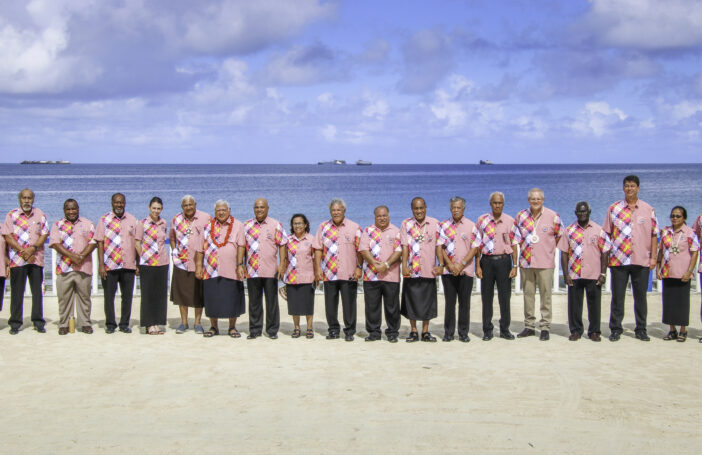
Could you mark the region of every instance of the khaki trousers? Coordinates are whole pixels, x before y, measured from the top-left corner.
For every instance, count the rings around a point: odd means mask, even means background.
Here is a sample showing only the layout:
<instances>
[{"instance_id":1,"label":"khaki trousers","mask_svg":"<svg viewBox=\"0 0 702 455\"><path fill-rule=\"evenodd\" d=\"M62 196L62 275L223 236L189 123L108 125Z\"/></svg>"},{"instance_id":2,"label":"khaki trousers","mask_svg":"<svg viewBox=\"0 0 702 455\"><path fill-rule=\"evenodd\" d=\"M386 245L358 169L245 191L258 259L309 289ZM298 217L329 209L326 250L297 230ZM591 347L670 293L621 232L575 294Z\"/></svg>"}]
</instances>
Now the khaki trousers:
<instances>
[{"instance_id":1,"label":"khaki trousers","mask_svg":"<svg viewBox=\"0 0 702 455\"><path fill-rule=\"evenodd\" d=\"M536 322L535 309L535 300L536 286L538 285L540 296L540 308L541 318L539 326L541 330L549 331L552 317L552 297L553 275L553 268L544 269L532 268L521 268L521 274L523 286L525 327L531 329L535 329Z\"/></svg>"},{"instance_id":2,"label":"khaki trousers","mask_svg":"<svg viewBox=\"0 0 702 455\"><path fill-rule=\"evenodd\" d=\"M77 317L76 326L78 328L90 325L91 301L91 276L82 272L73 271L65 274L58 275L56 280L59 305L59 327L68 327L70 317L73 316L75 305Z\"/></svg>"}]
</instances>

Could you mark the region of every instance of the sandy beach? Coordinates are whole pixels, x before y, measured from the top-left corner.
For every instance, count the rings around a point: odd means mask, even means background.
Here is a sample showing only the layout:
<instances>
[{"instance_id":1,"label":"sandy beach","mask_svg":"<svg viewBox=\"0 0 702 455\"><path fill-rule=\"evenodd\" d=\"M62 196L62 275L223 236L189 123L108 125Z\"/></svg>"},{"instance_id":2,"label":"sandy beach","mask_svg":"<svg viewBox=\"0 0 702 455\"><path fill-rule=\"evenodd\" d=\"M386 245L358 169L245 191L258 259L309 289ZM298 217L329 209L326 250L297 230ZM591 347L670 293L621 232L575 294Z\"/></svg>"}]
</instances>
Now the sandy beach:
<instances>
[{"instance_id":1,"label":"sandy beach","mask_svg":"<svg viewBox=\"0 0 702 455\"><path fill-rule=\"evenodd\" d=\"M237 324L245 337L236 340L223 335L209 340L190 332L178 336L173 329L179 322L177 307L169 306L169 329L163 337L135 333L105 335L101 295L94 298L95 334L57 335L57 299L46 298L47 335L34 332L28 319L17 337L8 334L9 294L0 317L3 407L0 423L4 453L60 454L65 453L146 453L163 454L251 452L256 453L324 454L337 452L360 453L632 453L693 452L701 446L702 397L697 388L702 372L698 293L692 296L690 339L685 343L661 341L668 328L661 324L661 295L649 294L649 344L633 339L633 313L631 296L627 297L625 332L620 342L567 341L566 295L555 295L552 340L541 343L537 337L512 341L496 338L489 342L482 341L479 295L474 293L471 312L471 343L409 343L364 342L363 297L359 295L359 335L353 343L327 340L322 297L317 295L314 340L291 339L292 321L282 300L280 339L245 340L249 322L244 315ZM512 296L513 332L522 329L522 295ZM434 335L442 336L443 296L439 297L440 315L430 326ZM603 295L603 335L608 335L609 295ZM137 296L132 315L133 324L138 326L139 300ZM409 331L408 321L403 320L401 337ZM26 299L25 316L32 304Z\"/></svg>"}]
</instances>

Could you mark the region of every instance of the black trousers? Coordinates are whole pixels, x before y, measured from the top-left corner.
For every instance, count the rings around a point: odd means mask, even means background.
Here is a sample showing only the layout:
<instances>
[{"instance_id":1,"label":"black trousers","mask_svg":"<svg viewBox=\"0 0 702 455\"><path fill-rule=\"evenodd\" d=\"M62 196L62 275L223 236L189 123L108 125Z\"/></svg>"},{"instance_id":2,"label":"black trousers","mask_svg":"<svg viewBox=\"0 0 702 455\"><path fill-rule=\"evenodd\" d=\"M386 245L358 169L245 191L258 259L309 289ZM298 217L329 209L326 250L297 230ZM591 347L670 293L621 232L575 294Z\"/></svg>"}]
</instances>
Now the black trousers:
<instances>
[{"instance_id":1,"label":"black trousers","mask_svg":"<svg viewBox=\"0 0 702 455\"><path fill-rule=\"evenodd\" d=\"M3 302L4 297L5 287L4 288L6 278L4 277L0 277L0 311L2 310Z\"/></svg>"},{"instance_id":2,"label":"black trousers","mask_svg":"<svg viewBox=\"0 0 702 455\"><path fill-rule=\"evenodd\" d=\"M499 307L500 309L500 318L499 323L501 332L509 333L509 327L511 323L511 314L510 303L512 288L512 280L509 276L512 266L511 255L506 254L497 256L481 256L480 263L483 274L481 282L482 317L483 333L491 333L494 327L492 322L493 314L493 301L495 284L497 286Z\"/></svg>"},{"instance_id":3,"label":"black trousers","mask_svg":"<svg viewBox=\"0 0 702 455\"><path fill-rule=\"evenodd\" d=\"M573 286L567 286L568 298L568 316L569 328L571 333L577 333L582 336L584 331L582 316L584 295L586 295L587 301L588 316L589 324L587 333L589 337L594 333L600 333L601 313L601 287L596 284L598 280L586 279L577 279L573 281Z\"/></svg>"},{"instance_id":4,"label":"black trousers","mask_svg":"<svg viewBox=\"0 0 702 455\"><path fill-rule=\"evenodd\" d=\"M22 266L10 268L11 298L10 317L7 324L13 329L19 329L23 323L23 305L27 279L29 279L29 283L32 296L32 304L31 319L35 327L44 327L45 323L43 316L43 300L42 293L43 267L33 264L27 264Z\"/></svg>"},{"instance_id":5,"label":"black trousers","mask_svg":"<svg viewBox=\"0 0 702 455\"><path fill-rule=\"evenodd\" d=\"M366 330L370 336L375 336L380 337L381 333L381 321L383 307L385 312L385 319L387 327L385 332L386 336L398 336L401 322L399 293L400 295L400 287L399 283L382 281L364 281L363 286L364 292L366 323L365 321Z\"/></svg>"},{"instance_id":6,"label":"black trousers","mask_svg":"<svg viewBox=\"0 0 702 455\"><path fill-rule=\"evenodd\" d=\"M104 294L104 311L106 320L105 324L106 328L116 328L117 326L115 315L115 297L118 284L121 294L121 315L119 323L119 328L125 328L129 327L135 278L135 270L119 269L120 270L107 271L107 278L101 280Z\"/></svg>"},{"instance_id":7,"label":"black trousers","mask_svg":"<svg viewBox=\"0 0 702 455\"><path fill-rule=\"evenodd\" d=\"M635 265L621 266L610 267L612 280L611 313L609 327L612 333L623 333L622 322L624 315L624 308L627 284L630 276L632 285L632 291L634 299L634 309L636 325L635 332L646 333L647 307L647 292L650 269L647 267Z\"/></svg>"},{"instance_id":8,"label":"black trousers","mask_svg":"<svg viewBox=\"0 0 702 455\"><path fill-rule=\"evenodd\" d=\"M473 284L473 277L462 275L457 276L451 275L442 275L441 278L444 290L445 306L444 329L444 336L453 337L456 329L456 300L458 300L458 335L461 337L467 336L469 331L470 317L470 302Z\"/></svg>"},{"instance_id":9,"label":"black trousers","mask_svg":"<svg viewBox=\"0 0 702 455\"><path fill-rule=\"evenodd\" d=\"M339 295L341 295L344 325L344 333L347 335L354 335L356 331L357 305L357 289L358 283L353 280L337 280L333 281L324 281L325 310L328 326L328 333L338 335L340 331L340 327L338 319L338 313Z\"/></svg>"},{"instance_id":10,"label":"black trousers","mask_svg":"<svg viewBox=\"0 0 702 455\"><path fill-rule=\"evenodd\" d=\"M265 326L267 335L276 335L279 329L280 323L280 312L279 310L277 278L248 278L247 283L249 302L249 326L250 334L259 336L262 333L264 312L263 305L263 297L265 294L265 318L266 322Z\"/></svg>"}]
</instances>

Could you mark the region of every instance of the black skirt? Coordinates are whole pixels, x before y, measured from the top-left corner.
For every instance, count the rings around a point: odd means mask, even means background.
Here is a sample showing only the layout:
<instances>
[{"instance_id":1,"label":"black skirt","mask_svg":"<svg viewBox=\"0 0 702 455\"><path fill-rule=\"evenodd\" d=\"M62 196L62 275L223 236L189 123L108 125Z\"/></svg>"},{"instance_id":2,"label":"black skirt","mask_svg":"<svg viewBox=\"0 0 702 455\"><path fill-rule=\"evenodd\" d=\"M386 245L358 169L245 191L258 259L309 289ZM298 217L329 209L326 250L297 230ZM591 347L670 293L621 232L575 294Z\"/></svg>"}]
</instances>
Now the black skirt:
<instances>
[{"instance_id":1,"label":"black skirt","mask_svg":"<svg viewBox=\"0 0 702 455\"><path fill-rule=\"evenodd\" d=\"M140 321L140 326L145 327L156 325L166 325L167 321L167 289L168 265L154 266L149 266L139 265L139 271L141 290Z\"/></svg>"},{"instance_id":2,"label":"black skirt","mask_svg":"<svg viewBox=\"0 0 702 455\"><path fill-rule=\"evenodd\" d=\"M194 272L186 271L174 266L171 284L171 294L170 299L175 305L198 308L202 308L204 305L202 285L202 280L197 279Z\"/></svg>"},{"instance_id":3,"label":"black skirt","mask_svg":"<svg viewBox=\"0 0 702 455\"><path fill-rule=\"evenodd\" d=\"M212 318L232 318L237 317L245 313L246 304L245 297L244 286L242 281L230 279L222 277L216 277L207 279L203 281L203 290L206 316Z\"/></svg>"},{"instance_id":4,"label":"black skirt","mask_svg":"<svg viewBox=\"0 0 702 455\"><path fill-rule=\"evenodd\" d=\"M684 282L680 279L672 278L663 278L663 288L662 299L663 303L662 322L669 325L681 325L685 326L689 325L690 303L690 286L691 281Z\"/></svg>"},{"instance_id":5,"label":"black skirt","mask_svg":"<svg viewBox=\"0 0 702 455\"><path fill-rule=\"evenodd\" d=\"M313 283L307 283L303 284L286 284L286 288L288 312L289 315L305 316L314 314L314 307L315 289Z\"/></svg>"},{"instance_id":6,"label":"black skirt","mask_svg":"<svg viewBox=\"0 0 702 455\"><path fill-rule=\"evenodd\" d=\"M407 278L403 279L401 306L401 314L405 317L412 320L429 320L437 317L437 290L436 279L432 278Z\"/></svg>"}]
</instances>

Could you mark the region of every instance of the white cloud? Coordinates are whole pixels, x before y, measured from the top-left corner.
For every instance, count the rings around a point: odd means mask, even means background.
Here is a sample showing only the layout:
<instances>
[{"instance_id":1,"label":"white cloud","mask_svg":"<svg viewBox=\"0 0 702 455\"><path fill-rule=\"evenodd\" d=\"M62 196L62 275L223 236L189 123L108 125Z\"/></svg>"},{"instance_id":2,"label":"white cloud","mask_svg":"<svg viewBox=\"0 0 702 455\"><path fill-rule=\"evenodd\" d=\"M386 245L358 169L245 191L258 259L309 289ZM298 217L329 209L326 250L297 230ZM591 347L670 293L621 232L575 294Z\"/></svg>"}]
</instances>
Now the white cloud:
<instances>
[{"instance_id":1,"label":"white cloud","mask_svg":"<svg viewBox=\"0 0 702 455\"><path fill-rule=\"evenodd\" d=\"M275 85L287 85L291 86L310 85L344 78L345 73L344 64L332 50L320 43L309 46L294 46L284 53L275 55L271 58L264 70L264 79L267 83Z\"/></svg>"},{"instance_id":2,"label":"white cloud","mask_svg":"<svg viewBox=\"0 0 702 455\"><path fill-rule=\"evenodd\" d=\"M629 117L620 109L611 107L607 102L599 102L588 102L579 114L575 122L572 123L573 130L583 134L591 134L597 137L601 137L609 132L614 127Z\"/></svg>"},{"instance_id":3,"label":"white cloud","mask_svg":"<svg viewBox=\"0 0 702 455\"><path fill-rule=\"evenodd\" d=\"M682 120L691 117L699 112L702 112L702 101L694 101L686 100L672 106L671 111L672 115L675 120Z\"/></svg>"},{"instance_id":4,"label":"white cloud","mask_svg":"<svg viewBox=\"0 0 702 455\"><path fill-rule=\"evenodd\" d=\"M389 110L389 105L387 101L379 97L371 95L365 95L366 105L362 112L362 115L376 119L381 120L388 114Z\"/></svg>"},{"instance_id":5,"label":"white cloud","mask_svg":"<svg viewBox=\"0 0 702 455\"><path fill-rule=\"evenodd\" d=\"M403 47L404 72L398 84L401 91L408 93L423 93L434 89L439 83L450 71L454 65L454 59L453 50L447 36L439 30L426 30L421 30L410 37Z\"/></svg>"},{"instance_id":6,"label":"white cloud","mask_svg":"<svg viewBox=\"0 0 702 455\"><path fill-rule=\"evenodd\" d=\"M702 42L702 2L694 0L590 0L592 7L586 17L585 24L592 28L593 36L599 41L607 45L649 50L688 48L699 46Z\"/></svg>"},{"instance_id":7,"label":"white cloud","mask_svg":"<svg viewBox=\"0 0 702 455\"><path fill-rule=\"evenodd\" d=\"M337 133L337 129L334 125L329 124L320 129L321 134L324 139L330 142L335 142L336 140Z\"/></svg>"}]
</instances>

